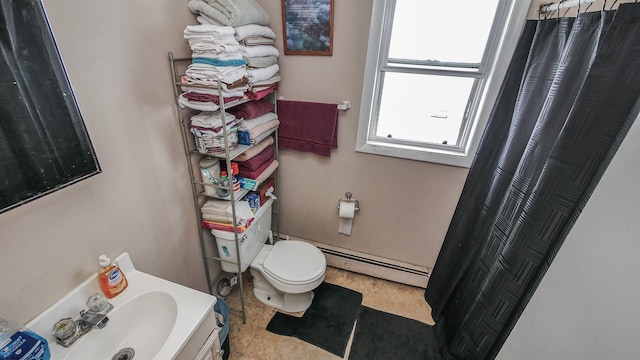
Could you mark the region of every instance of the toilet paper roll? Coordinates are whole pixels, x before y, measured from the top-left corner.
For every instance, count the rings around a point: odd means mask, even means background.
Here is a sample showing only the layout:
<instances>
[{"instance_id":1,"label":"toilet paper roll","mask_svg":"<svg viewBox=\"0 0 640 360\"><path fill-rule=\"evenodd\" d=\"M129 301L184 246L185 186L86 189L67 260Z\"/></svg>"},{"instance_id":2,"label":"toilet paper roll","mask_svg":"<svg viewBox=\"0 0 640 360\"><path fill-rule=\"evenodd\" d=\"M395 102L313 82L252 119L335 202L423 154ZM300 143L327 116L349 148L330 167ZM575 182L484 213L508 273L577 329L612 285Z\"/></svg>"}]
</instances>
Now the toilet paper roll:
<instances>
[{"instance_id":1,"label":"toilet paper roll","mask_svg":"<svg viewBox=\"0 0 640 360\"><path fill-rule=\"evenodd\" d=\"M340 204L339 213L340 219L338 232L344 234L351 235L352 226L353 220L355 213L355 202L345 202L341 201Z\"/></svg>"}]
</instances>

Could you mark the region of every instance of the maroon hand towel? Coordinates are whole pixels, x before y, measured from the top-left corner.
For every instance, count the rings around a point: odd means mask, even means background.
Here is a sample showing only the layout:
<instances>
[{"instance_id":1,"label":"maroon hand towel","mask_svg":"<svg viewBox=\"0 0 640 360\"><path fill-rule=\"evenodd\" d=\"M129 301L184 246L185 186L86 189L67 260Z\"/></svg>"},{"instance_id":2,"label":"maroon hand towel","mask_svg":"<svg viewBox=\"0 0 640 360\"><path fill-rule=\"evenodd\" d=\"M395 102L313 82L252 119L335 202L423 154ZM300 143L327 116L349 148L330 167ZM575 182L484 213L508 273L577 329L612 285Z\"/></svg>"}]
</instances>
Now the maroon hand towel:
<instances>
[{"instance_id":1,"label":"maroon hand towel","mask_svg":"<svg viewBox=\"0 0 640 360\"><path fill-rule=\"evenodd\" d=\"M215 95L202 93L193 91L187 92L182 94L185 98L191 101L198 102L212 102L218 105L220 105L219 96ZM229 102L241 99L241 97L225 97L224 100L225 104Z\"/></svg>"},{"instance_id":2,"label":"maroon hand towel","mask_svg":"<svg viewBox=\"0 0 640 360\"><path fill-rule=\"evenodd\" d=\"M253 171L261 167L265 163L269 161L270 159L274 157L274 146L269 146L255 156L248 160L244 161L238 161L239 171L243 173L243 170L249 171Z\"/></svg>"},{"instance_id":3,"label":"maroon hand towel","mask_svg":"<svg viewBox=\"0 0 640 360\"><path fill-rule=\"evenodd\" d=\"M280 121L280 125L278 133L279 148L303 152L310 152L325 157L329 157L331 153L331 149L337 148L337 130L338 110L336 104L278 100L278 116Z\"/></svg>"},{"instance_id":4,"label":"maroon hand towel","mask_svg":"<svg viewBox=\"0 0 640 360\"><path fill-rule=\"evenodd\" d=\"M275 159L275 155L272 155L266 162L257 169L255 170L251 170L251 171L240 168L239 169L239 176L246 178L252 179L256 179L261 174L272 164Z\"/></svg>"},{"instance_id":5,"label":"maroon hand towel","mask_svg":"<svg viewBox=\"0 0 640 360\"><path fill-rule=\"evenodd\" d=\"M273 111L273 103L266 99L262 99L257 101L251 101L229 109L228 112L232 113L238 118L242 118L246 120L253 119L265 114Z\"/></svg>"}]
</instances>

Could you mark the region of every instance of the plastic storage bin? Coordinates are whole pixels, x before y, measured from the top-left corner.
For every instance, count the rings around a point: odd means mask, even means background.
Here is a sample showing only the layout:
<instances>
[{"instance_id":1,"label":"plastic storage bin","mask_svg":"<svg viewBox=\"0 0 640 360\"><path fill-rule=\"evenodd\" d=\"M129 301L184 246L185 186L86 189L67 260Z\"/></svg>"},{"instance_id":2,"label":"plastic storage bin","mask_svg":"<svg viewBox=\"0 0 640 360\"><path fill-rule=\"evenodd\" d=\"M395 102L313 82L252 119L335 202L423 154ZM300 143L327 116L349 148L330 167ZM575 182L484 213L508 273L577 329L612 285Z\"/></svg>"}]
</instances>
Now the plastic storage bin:
<instances>
[{"instance_id":1,"label":"plastic storage bin","mask_svg":"<svg viewBox=\"0 0 640 360\"><path fill-rule=\"evenodd\" d=\"M238 233L241 268L241 272L246 271L250 264L262 247L268 238L271 227L271 206L274 201L270 199L255 213L255 218L249 227L242 233ZM216 230L210 230L214 234L219 256L222 260L221 265L223 271L231 273L238 273L235 241L234 232L230 231Z\"/></svg>"},{"instance_id":2,"label":"plastic storage bin","mask_svg":"<svg viewBox=\"0 0 640 360\"><path fill-rule=\"evenodd\" d=\"M221 347L224 350L223 357L225 360L229 358L230 350L229 340L228 336L229 332L229 308L223 298L217 297L217 300L214 306L214 311L222 315L224 322L224 324L218 333Z\"/></svg>"}]
</instances>

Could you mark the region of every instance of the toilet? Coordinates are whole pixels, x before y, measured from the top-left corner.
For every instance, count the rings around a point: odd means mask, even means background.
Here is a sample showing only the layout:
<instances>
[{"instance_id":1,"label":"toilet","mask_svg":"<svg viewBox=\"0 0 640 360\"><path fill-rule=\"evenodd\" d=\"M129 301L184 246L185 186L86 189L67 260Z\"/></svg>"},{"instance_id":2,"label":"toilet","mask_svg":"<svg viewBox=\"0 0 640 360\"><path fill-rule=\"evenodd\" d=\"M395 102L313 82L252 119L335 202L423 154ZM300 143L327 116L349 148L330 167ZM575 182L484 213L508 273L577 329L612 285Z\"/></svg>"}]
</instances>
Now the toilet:
<instances>
[{"instance_id":1,"label":"toilet","mask_svg":"<svg viewBox=\"0 0 640 360\"><path fill-rule=\"evenodd\" d=\"M242 233L238 234L241 269L242 273L248 269L253 277L254 295L261 302L267 305L286 312L297 312L304 311L310 306L313 295L313 290L324 281L326 269L326 258L318 248L311 244L302 241L292 240L281 240L272 245L266 243L271 227L271 206L274 201L270 199L259 208L251 225ZM231 273L238 273L238 268L236 264L235 238L233 232L217 230L210 230L215 237L223 271Z\"/></svg>"},{"instance_id":2,"label":"toilet","mask_svg":"<svg viewBox=\"0 0 640 360\"><path fill-rule=\"evenodd\" d=\"M271 245L264 245L250 265L250 271L253 277L254 294L258 300L267 305L286 312L296 312L305 311L310 305L313 297L311 292L322 283L325 277L326 267L326 259L318 248L308 243L295 240L283 240Z\"/></svg>"}]
</instances>

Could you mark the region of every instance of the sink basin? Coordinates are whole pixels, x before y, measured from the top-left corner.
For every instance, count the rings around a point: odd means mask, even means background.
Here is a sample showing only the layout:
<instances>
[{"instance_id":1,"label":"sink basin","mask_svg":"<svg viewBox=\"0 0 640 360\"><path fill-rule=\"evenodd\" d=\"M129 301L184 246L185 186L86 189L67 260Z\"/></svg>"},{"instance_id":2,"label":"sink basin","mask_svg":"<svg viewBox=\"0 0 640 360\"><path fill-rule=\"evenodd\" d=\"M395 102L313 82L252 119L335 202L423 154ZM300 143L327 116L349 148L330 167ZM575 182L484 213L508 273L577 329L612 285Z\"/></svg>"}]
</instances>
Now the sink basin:
<instances>
[{"instance_id":1,"label":"sink basin","mask_svg":"<svg viewBox=\"0 0 640 360\"><path fill-rule=\"evenodd\" d=\"M77 319L81 310L86 309L86 301L89 296L101 290L97 275L92 276L29 323L27 327L48 340L51 353L51 360L110 360L123 349L133 349L134 354L133 358L116 356L115 359L151 360L192 359L210 334L216 329L216 325L213 307L216 301L215 297L136 270L128 254L124 253L116 258L128 281L128 287L121 294L108 301L115 307L107 314L109 321L104 328L91 330L67 348L57 344L51 332L53 326L58 320L69 317Z\"/></svg>"},{"instance_id":2,"label":"sink basin","mask_svg":"<svg viewBox=\"0 0 640 360\"><path fill-rule=\"evenodd\" d=\"M108 314L109 322L103 329L91 331L78 340L71 348L67 358L72 359L96 359L98 355L105 358L110 359L119 351L125 348L132 348L135 352L135 359L152 359L164 344L174 327L177 315L177 305L172 296L165 292L150 292L133 299L119 308L114 310Z\"/></svg>"}]
</instances>

